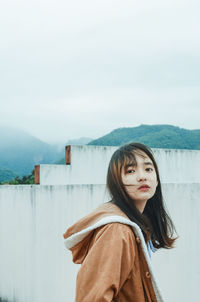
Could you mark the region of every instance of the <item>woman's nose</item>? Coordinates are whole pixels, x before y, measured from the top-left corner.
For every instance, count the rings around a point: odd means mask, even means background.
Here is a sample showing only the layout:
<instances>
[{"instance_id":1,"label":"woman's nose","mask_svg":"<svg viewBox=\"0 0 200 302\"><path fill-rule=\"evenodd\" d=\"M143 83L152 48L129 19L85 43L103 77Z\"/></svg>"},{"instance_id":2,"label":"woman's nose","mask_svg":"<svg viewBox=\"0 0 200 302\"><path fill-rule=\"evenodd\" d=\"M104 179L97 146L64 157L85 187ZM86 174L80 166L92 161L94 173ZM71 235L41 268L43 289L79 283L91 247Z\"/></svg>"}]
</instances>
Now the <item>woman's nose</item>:
<instances>
[{"instance_id":1,"label":"woman's nose","mask_svg":"<svg viewBox=\"0 0 200 302\"><path fill-rule=\"evenodd\" d=\"M137 177L137 181L145 181L146 180L146 176L144 172L142 171L140 172L138 172Z\"/></svg>"}]
</instances>

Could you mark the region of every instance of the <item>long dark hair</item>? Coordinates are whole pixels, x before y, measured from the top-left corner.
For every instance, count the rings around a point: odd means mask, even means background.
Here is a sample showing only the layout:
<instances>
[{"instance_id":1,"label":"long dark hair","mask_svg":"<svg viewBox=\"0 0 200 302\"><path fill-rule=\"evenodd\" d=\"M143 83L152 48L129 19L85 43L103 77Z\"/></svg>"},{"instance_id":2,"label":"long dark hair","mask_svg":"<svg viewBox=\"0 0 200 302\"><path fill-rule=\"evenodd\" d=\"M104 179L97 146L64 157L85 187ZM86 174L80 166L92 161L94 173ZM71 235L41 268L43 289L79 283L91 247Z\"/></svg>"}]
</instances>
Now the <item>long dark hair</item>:
<instances>
[{"instance_id":1,"label":"long dark hair","mask_svg":"<svg viewBox=\"0 0 200 302\"><path fill-rule=\"evenodd\" d=\"M111 158L108 169L107 176L107 188L112 198L111 202L118 206L129 218L132 221L138 224L144 235L146 241L151 239L155 248L172 248L176 238L172 238L175 232L175 228L173 223L166 211L164 205L158 167L151 149L145 145L137 142L132 142L121 147L115 151ZM158 184L154 196L147 201L143 214L138 210L134 204L133 201L126 191L123 184L121 174L124 167L131 163L136 163L135 155L144 156L144 152L152 161L156 172Z\"/></svg>"}]
</instances>

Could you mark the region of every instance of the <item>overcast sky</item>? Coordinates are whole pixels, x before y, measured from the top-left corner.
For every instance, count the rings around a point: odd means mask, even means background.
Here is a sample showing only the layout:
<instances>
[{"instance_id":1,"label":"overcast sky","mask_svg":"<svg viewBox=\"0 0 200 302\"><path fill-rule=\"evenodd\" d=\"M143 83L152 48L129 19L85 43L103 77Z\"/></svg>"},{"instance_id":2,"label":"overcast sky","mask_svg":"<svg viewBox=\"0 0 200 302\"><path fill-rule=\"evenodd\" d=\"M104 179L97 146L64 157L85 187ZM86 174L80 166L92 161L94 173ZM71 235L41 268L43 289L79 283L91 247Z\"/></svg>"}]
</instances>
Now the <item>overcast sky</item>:
<instances>
[{"instance_id":1,"label":"overcast sky","mask_svg":"<svg viewBox=\"0 0 200 302\"><path fill-rule=\"evenodd\" d=\"M0 125L7 125L20 128L47 142L65 142L69 139L84 137L97 138L119 127L133 127L143 124L170 124L189 129L200 129L200 4L199 0L85 0L2 0L0 6Z\"/></svg>"}]
</instances>

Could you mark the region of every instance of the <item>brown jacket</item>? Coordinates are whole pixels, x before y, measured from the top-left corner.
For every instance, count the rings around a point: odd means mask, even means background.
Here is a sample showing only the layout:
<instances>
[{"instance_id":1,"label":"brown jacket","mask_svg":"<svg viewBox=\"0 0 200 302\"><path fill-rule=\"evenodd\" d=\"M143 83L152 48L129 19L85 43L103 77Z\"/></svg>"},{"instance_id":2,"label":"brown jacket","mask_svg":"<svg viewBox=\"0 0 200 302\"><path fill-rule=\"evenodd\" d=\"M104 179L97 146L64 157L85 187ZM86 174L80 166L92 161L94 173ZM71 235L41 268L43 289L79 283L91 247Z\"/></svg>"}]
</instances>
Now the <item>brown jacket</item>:
<instances>
[{"instance_id":1,"label":"brown jacket","mask_svg":"<svg viewBox=\"0 0 200 302\"><path fill-rule=\"evenodd\" d=\"M66 247L72 251L73 259L74 263L82 264L77 276L76 293L76 302L159 302L163 301L156 284L146 246L141 230L135 223L131 222L125 214L115 205L110 203L107 203L102 205L90 214L83 218L68 229L64 235Z\"/></svg>"}]
</instances>

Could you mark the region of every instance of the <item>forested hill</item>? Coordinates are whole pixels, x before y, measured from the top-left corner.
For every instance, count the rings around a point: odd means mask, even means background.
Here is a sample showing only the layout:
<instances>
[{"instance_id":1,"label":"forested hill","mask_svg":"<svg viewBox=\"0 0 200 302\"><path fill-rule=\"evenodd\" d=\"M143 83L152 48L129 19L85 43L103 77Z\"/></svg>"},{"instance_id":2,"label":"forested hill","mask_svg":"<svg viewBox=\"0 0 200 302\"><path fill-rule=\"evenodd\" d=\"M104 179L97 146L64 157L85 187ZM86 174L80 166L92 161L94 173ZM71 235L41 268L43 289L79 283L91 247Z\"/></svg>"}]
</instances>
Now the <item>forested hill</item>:
<instances>
[{"instance_id":1,"label":"forested hill","mask_svg":"<svg viewBox=\"0 0 200 302\"><path fill-rule=\"evenodd\" d=\"M108 134L95 140L91 141L88 145L114 146L116 146L131 142L131 141L140 142L145 144L152 148L164 148L181 149L185 149L200 150L200 130L189 130L170 125L147 125L143 124L137 127L123 128L119 128L114 130Z\"/></svg>"},{"instance_id":2,"label":"forested hill","mask_svg":"<svg viewBox=\"0 0 200 302\"><path fill-rule=\"evenodd\" d=\"M13 179L17 176L14 172L7 169L1 169L0 167L0 182L9 181Z\"/></svg>"},{"instance_id":3,"label":"forested hill","mask_svg":"<svg viewBox=\"0 0 200 302\"><path fill-rule=\"evenodd\" d=\"M0 181L12 179L16 175L20 176L27 175L34 169L34 165L42 163L53 163L59 159L63 153L63 151L61 152L55 147L48 144L34 137L23 131L16 129L5 127L0 127Z\"/></svg>"}]
</instances>

